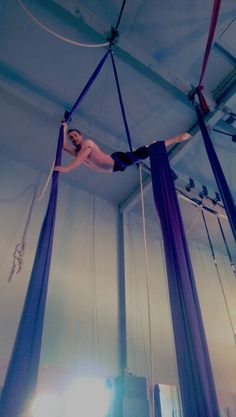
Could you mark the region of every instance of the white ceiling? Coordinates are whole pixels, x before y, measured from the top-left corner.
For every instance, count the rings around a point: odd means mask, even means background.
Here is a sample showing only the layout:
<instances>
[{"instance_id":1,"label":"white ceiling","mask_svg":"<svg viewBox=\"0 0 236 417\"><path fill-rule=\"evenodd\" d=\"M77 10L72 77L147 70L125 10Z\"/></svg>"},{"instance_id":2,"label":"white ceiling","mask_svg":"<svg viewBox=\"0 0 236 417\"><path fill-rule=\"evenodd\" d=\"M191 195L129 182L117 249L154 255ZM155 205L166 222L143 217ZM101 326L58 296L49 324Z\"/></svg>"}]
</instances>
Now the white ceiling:
<instances>
[{"instance_id":1,"label":"white ceiling","mask_svg":"<svg viewBox=\"0 0 236 417\"><path fill-rule=\"evenodd\" d=\"M105 52L106 48L86 48L73 45L54 37L33 21L32 16L45 26L64 37L89 44L104 43L110 32L110 28L116 24L122 4L122 0L20 0L32 15L28 15L18 0L2 0L0 8L1 69L0 76L1 96L1 147L2 155L33 167L45 174L49 171L54 157L60 123L65 109L70 110L85 84ZM129 127L134 147L151 142L154 138L164 138L187 130L193 133L193 139L183 147L178 145L170 152L172 166L179 176L190 177L216 192L216 186L196 123L196 116L186 94L198 83L208 32L213 1L190 0L127 0L124 8L119 27L119 38L113 48ZM236 134L236 128L225 124L225 110L236 112L236 73L235 69L236 55L235 41L236 37L236 0L224 0L222 4L213 48L204 82L206 95L212 111L208 117L208 124ZM111 63L109 57L74 117L71 125L78 127L108 151L129 149L120 110ZM64 180L117 204L121 204L134 193L139 181L139 176L136 168L131 168L122 174L107 175L103 174L97 175L84 167L63 176ZM233 194L236 199L235 162L236 145L229 136L214 134L213 141Z\"/></svg>"}]
</instances>

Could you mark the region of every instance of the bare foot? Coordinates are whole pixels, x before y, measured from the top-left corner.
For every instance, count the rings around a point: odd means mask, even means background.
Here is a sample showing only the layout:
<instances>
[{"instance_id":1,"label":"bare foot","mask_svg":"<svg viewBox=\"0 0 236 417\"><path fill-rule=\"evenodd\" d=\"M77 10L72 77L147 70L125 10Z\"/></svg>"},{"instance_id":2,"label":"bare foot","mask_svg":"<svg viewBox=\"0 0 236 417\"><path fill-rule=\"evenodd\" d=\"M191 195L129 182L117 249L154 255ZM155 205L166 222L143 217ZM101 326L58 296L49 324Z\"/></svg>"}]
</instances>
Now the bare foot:
<instances>
[{"instance_id":1,"label":"bare foot","mask_svg":"<svg viewBox=\"0 0 236 417\"><path fill-rule=\"evenodd\" d=\"M166 146L172 145L174 144L188 140L193 136L186 132L181 134L180 134L176 136L169 138L165 140L164 139L165 145ZM158 142L155 140L151 142L154 143ZM144 146L148 148L150 145L151 144Z\"/></svg>"},{"instance_id":2,"label":"bare foot","mask_svg":"<svg viewBox=\"0 0 236 417\"><path fill-rule=\"evenodd\" d=\"M185 132L186 133L181 134L176 137L178 142L180 142L188 140L192 137L189 133Z\"/></svg>"},{"instance_id":3,"label":"bare foot","mask_svg":"<svg viewBox=\"0 0 236 417\"><path fill-rule=\"evenodd\" d=\"M180 134L171 138L166 139L165 141L165 145L167 146L181 142L188 140L192 137L189 133L185 132L185 133Z\"/></svg>"}]
</instances>

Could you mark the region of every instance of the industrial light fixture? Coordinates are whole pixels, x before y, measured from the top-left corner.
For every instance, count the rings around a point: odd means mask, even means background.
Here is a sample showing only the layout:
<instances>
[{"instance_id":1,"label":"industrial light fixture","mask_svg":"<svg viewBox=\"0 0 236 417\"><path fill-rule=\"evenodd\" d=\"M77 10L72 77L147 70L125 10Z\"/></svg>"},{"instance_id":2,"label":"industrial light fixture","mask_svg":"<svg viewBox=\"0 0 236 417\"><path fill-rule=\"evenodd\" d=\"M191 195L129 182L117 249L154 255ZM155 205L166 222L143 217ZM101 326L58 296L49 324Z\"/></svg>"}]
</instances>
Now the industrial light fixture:
<instances>
[{"instance_id":1,"label":"industrial light fixture","mask_svg":"<svg viewBox=\"0 0 236 417\"><path fill-rule=\"evenodd\" d=\"M205 196L205 198L208 197L208 191L206 186L204 185L202 185L202 190L199 194L199 195L202 200Z\"/></svg>"},{"instance_id":2,"label":"industrial light fixture","mask_svg":"<svg viewBox=\"0 0 236 417\"><path fill-rule=\"evenodd\" d=\"M213 204L217 204L220 200L221 202L221 200L220 196L218 192L215 192L215 197L216 198L212 199Z\"/></svg>"},{"instance_id":3,"label":"industrial light fixture","mask_svg":"<svg viewBox=\"0 0 236 417\"><path fill-rule=\"evenodd\" d=\"M189 178L189 181L185 188L189 193L193 187L194 188L195 188L195 184L193 179L191 178Z\"/></svg>"}]
</instances>

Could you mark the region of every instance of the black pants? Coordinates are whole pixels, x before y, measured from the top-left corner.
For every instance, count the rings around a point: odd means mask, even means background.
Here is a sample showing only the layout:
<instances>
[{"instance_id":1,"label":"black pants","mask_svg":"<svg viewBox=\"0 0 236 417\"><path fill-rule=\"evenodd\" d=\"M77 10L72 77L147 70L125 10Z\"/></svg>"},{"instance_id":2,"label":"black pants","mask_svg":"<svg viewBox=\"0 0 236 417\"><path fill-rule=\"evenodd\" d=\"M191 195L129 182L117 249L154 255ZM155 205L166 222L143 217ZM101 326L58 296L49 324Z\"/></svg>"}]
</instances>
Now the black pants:
<instances>
[{"instance_id":1,"label":"black pants","mask_svg":"<svg viewBox=\"0 0 236 417\"><path fill-rule=\"evenodd\" d=\"M114 161L114 163L113 172L122 171L123 171L128 167L133 165L149 157L149 147L147 147L143 146L132 152L114 152L111 156Z\"/></svg>"}]
</instances>

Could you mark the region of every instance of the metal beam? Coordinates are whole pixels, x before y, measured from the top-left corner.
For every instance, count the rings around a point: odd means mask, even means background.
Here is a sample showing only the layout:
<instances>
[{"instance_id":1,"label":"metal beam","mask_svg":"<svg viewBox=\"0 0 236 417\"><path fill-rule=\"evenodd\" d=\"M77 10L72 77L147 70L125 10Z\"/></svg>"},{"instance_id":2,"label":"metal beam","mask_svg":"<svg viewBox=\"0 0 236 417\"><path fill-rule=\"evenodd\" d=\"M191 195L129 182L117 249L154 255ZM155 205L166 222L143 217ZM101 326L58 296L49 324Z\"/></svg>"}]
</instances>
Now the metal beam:
<instances>
[{"instance_id":1,"label":"metal beam","mask_svg":"<svg viewBox=\"0 0 236 417\"><path fill-rule=\"evenodd\" d=\"M0 62L0 86L2 91L16 97L34 108L51 117L59 123L63 118L65 110L70 110L73 104L67 102L60 97L51 93L46 89L38 85L35 80L26 77L13 67L3 62ZM92 124L90 119L87 118L85 113L81 110L78 117L75 113L73 117L74 124L80 126L82 131L86 132L87 136L91 130L96 138L97 142L104 145L112 151L121 145L119 139L115 138L97 126Z\"/></svg>"},{"instance_id":2,"label":"metal beam","mask_svg":"<svg viewBox=\"0 0 236 417\"><path fill-rule=\"evenodd\" d=\"M113 48L119 58L151 81L156 84L167 92L173 95L190 108L191 104L187 98L187 95L191 89L190 85L180 77L176 76L176 73L168 67L164 65L159 61L151 56L144 50L133 44L132 45L125 36L121 36L117 44ZM54 0L53 3L61 8L63 8L78 20L78 26L87 36L90 32L93 37L97 35L99 37L99 41L104 42L109 34L110 30L106 22L101 19L87 7L77 2L76 0L72 0L69 2L66 0ZM56 14L56 7L54 11Z\"/></svg>"},{"instance_id":3,"label":"metal beam","mask_svg":"<svg viewBox=\"0 0 236 417\"><path fill-rule=\"evenodd\" d=\"M205 121L208 126L212 127L218 123L225 115L229 111L231 107L235 106L236 102L236 88L235 71L226 78L232 80L231 84L224 82L222 84L226 85L225 91L220 85L216 91L221 91L217 98L218 105L216 109L211 113L207 114ZM196 140L200 140L201 136L200 128L196 122L189 131L192 135L194 137L190 140L181 144L177 144L172 147L168 153L168 157L172 162L177 163L189 150L195 143L196 145ZM140 194L138 185L135 190L126 200L122 202L120 206L120 210L124 210L128 211L132 209L139 200L140 198ZM149 190L151 185L151 176L145 182L143 188L145 192Z\"/></svg>"},{"instance_id":4,"label":"metal beam","mask_svg":"<svg viewBox=\"0 0 236 417\"><path fill-rule=\"evenodd\" d=\"M216 109L207 115L205 119L205 122L207 125L212 127L218 123L225 115L236 103L236 69L219 85L213 94L214 98L217 103ZM169 153L169 157L173 163L177 163L191 148L196 140L201 138L201 133L197 123L190 128L190 132L194 138L194 142L193 139L181 145L177 145L171 149Z\"/></svg>"}]
</instances>

